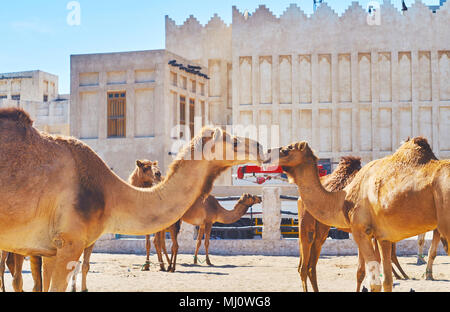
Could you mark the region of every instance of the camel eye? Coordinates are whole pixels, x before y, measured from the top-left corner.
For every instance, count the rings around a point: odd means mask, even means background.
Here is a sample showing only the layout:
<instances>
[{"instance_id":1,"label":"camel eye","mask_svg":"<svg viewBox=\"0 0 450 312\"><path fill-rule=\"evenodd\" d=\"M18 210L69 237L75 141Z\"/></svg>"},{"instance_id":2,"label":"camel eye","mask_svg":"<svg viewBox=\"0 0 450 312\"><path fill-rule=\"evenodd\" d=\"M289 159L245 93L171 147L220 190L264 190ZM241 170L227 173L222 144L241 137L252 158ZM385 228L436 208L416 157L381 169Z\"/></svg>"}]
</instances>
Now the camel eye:
<instances>
[{"instance_id":1,"label":"camel eye","mask_svg":"<svg viewBox=\"0 0 450 312\"><path fill-rule=\"evenodd\" d=\"M161 173L160 172L156 172L155 175L157 177L161 177Z\"/></svg>"},{"instance_id":2,"label":"camel eye","mask_svg":"<svg viewBox=\"0 0 450 312\"><path fill-rule=\"evenodd\" d=\"M281 151L284 156L287 156L289 154L289 150L284 149L282 150Z\"/></svg>"}]
</instances>

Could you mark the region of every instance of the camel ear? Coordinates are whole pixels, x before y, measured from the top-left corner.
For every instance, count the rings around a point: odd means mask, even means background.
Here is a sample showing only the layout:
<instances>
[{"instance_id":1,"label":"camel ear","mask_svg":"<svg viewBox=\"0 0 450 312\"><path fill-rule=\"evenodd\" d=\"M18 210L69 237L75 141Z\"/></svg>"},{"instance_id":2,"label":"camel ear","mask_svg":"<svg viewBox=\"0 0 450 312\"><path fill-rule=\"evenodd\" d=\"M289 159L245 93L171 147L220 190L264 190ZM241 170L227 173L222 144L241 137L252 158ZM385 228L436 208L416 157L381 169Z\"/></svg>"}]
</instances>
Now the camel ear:
<instances>
[{"instance_id":1,"label":"camel ear","mask_svg":"<svg viewBox=\"0 0 450 312\"><path fill-rule=\"evenodd\" d=\"M218 140L222 141L223 135L223 130L219 127L217 127L214 132L213 136L212 137L214 141L220 141Z\"/></svg>"},{"instance_id":2,"label":"camel ear","mask_svg":"<svg viewBox=\"0 0 450 312\"><path fill-rule=\"evenodd\" d=\"M136 163L137 167L141 168L145 165L139 160L137 160Z\"/></svg>"},{"instance_id":3,"label":"camel ear","mask_svg":"<svg viewBox=\"0 0 450 312\"><path fill-rule=\"evenodd\" d=\"M307 145L307 142L301 141L303 142L299 142L295 144L295 149L300 151L304 151Z\"/></svg>"}]
</instances>

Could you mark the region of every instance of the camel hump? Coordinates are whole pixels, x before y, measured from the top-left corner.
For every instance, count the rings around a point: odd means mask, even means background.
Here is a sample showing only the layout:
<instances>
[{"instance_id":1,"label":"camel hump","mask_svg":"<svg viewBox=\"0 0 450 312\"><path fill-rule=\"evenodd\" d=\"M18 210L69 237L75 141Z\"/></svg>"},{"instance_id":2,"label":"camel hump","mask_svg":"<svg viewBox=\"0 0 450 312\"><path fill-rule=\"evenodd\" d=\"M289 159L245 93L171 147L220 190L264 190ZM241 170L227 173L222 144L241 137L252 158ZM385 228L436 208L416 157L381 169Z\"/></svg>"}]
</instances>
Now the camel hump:
<instances>
[{"instance_id":1,"label":"camel hump","mask_svg":"<svg viewBox=\"0 0 450 312\"><path fill-rule=\"evenodd\" d=\"M421 147L426 151L432 153L433 153L431 147L428 142L428 140L424 137L418 136L420 137L415 137L412 139L413 143Z\"/></svg>"},{"instance_id":2,"label":"camel hump","mask_svg":"<svg viewBox=\"0 0 450 312\"><path fill-rule=\"evenodd\" d=\"M361 169L361 159L360 157L352 156L343 156L345 157L341 157L340 164L352 169L357 170Z\"/></svg>"},{"instance_id":3,"label":"camel hump","mask_svg":"<svg viewBox=\"0 0 450 312\"><path fill-rule=\"evenodd\" d=\"M20 108L8 107L10 108L1 108L0 111L0 120L3 119L10 120L23 125L24 126L32 126L33 124L33 120L31 119L29 114L24 110Z\"/></svg>"}]
</instances>

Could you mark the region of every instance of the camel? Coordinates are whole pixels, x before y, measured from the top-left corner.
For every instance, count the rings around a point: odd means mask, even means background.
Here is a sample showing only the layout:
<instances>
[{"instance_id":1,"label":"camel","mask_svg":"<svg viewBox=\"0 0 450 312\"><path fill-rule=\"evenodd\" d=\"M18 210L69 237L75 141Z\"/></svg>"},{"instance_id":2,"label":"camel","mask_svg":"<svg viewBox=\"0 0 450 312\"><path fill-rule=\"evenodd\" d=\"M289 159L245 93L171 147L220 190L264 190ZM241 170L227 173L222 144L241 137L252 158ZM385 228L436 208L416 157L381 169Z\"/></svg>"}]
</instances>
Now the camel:
<instances>
[{"instance_id":1,"label":"camel","mask_svg":"<svg viewBox=\"0 0 450 312\"><path fill-rule=\"evenodd\" d=\"M316 220L303 208L301 198L298 199L299 218L299 243L300 257L299 272L302 282L303 291L307 292L307 278L309 277L311 283L314 291L318 293L318 288L316 270L317 263L319 259L321 248L327 238L330 227L321 223ZM361 167L361 158L348 156L342 157L336 169L329 175L320 178L322 185L329 191L335 191L342 190L345 186L349 184ZM392 260L402 274L404 278L409 279L402 269L396 256L395 244L393 243ZM359 292L365 273L363 266L359 266L357 276L359 277L357 283L357 292ZM401 278L394 269L393 274L399 279ZM340 229L348 232L350 229Z\"/></svg>"},{"instance_id":2,"label":"camel","mask_svg":"<svg viewBox=\"0 0 450 312\"><path fill-rule=\"evenodd\" d=\"M370 291L392 291L393 286L391 256L393 243L437 228L444 239L448 242L450 235L450 160L438 160L433 153L426 139L422 137L414 137L401 145L394 154L372 161L363 167L343 190L335 192L328 192L320 182L317 167L317 158L307 142L298 142L270 151L264 163L280 165L287 174L291 182L296 184L306 210L321 223L339 228L350 228L369 275ZM381 252L381 259L377 259L377 255L372 243L372 238L376 239ZM384 279L382 285L380 277L380 262L382 262Z\"/></svg>"},{"instance_id":3,"label":"camel","mask_svg":"<svg viewBox=\"0 0 450 312\"><path fill-rule=\"evenodd\" d=\"M153 162L148 160L137 160L135 169L131 174L128 179L128 183L134 186L144 188L151 187L159 183L164 179L158 166L158 161ZM147 250L146 258L146 262L143 267L143 271L149 271L150 267L150 252L151 246L150 239L150 235L146 235L146 252ZM158 235L158 231L155 235Z\"/></svg>"},{"instance_id":4,"label":"camel","mask_svg":"<svg viewBox=\"0 0 450 312\"><path fill-rule=\"evenodd\" d=\"M157 161L153 162L148 160L137 160L135 169L128 179L128 183L137 187L150 187L162 181L161 174ZM21 271L23 260L23 256L10 253L4 253L5 257L9 254L9 260L8 265L14 278L13 285L20 285L22 278ZM94 246L94 244L84 250L83 255L83 262L81 267L82 277L82 283L81 292L87 292L87 276L90 266L90 259ZM34 291L42 291L41 262L41 257L32 257L31 262L33 277L35 284ZM72 279L72 292L76 292L76 281L77 273L74 273ZM3 282L4 260L2 257L0 264L0 273L2 277L1 281ZM22 291L21 287L15 286L14 289L19 292ZM20 270L15 266L20 266ZM11 266L14 270L11 271Z\"/></svg>"},{"instance_id":5,"label":"camel","mask_svg":"<svg viewBox=\"0 0 450 312\"><path fill-rule=\"evenodd\" d=\"M91 148L77 139L43 133L33 127L33 122L24 110L15 108L0 109L0 216L0 250L27 256L43 256L43 291L65 291L74 267L84 250L93 245L100 236L106 233L141 235L158 232L176 222L198 198L206 198L211 191L214 180L224 171L235 165L261 162L262 147L259 143L250 139L234 136L219 128L204 128L191 142L187 144L170 166L168 174L162 183L149 189L135 188L117 176Z\"/></svg>"},{"instance_id":6,"label":"camel","mask_svg":"<svg viewBox=\"0 0 450 312\"><path fill-rule=\"evenodd\" d=\"M161 264L162 258L160 249L164 250L169 265L168 272L175 272L176 266L176 259L179 245L177 239L182 222L186 222L193 225L199 226L199 230L197 236L197 242L194 257L194 264L198 264L198 253L204 235L205 239L204 244L205 248L206 260L207 265L212 266L209 256L209 242L212 226L216 222L227 224L231 224L237 222L248 210L251 206L262 202L261 197L248 194L243 194L234 207L234 209L230 211L221 206L217 199L211 195L204 201L199 199L193 204L179 221L168 229L170 231L172 242L172 254L169 260L165 247L165 230L156 234L154 244L158 254L158 258ZM160 269L164 270L164 264Z\"/></svg>"}]
</instances>

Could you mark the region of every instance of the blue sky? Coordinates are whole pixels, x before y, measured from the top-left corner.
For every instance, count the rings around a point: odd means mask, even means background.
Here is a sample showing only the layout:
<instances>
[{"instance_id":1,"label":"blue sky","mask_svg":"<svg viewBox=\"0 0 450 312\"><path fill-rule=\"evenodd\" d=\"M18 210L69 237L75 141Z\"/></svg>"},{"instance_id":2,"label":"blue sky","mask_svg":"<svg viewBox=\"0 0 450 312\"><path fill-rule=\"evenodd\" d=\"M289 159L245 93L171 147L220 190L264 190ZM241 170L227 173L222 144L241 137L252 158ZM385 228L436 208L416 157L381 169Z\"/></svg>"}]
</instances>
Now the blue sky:
<instances>
[{"instance_id":1,"label":"blue sky","mask_svg":"<svg viewBox=\"0 0 450 312\"><path fill-rule=\"evenodd\" d=\"M216 13L227 23L231 23L231 6L236 5L242 12L247 8L251 14L260 4L264 4L278 17L292 3L296 3L306 14L311 14L313 10L312 0L295 1L291 0L198 0L184 1L168 0L162 1L146 0L79 0L81 11L81 24L77 26L68 26L67 17L70 12L67 8L68 0L17 0L15 1L2 1L0 16L0 73L40 69L58 75L60 84L60 93L70 93L70 55L75 54L160 49L165 48L165 15L169 15L177 24L181 24L192 14L204 25ZM353 0L328 0L327 2L338 14L342 14ZM400 8L402 0L390 0L396 7ZM421 0L427 4L438 4L439 0ZM359 0L364 8L369 0ZM406 0L405 3L409 6L416 0Z\"/></svg>"}]
</instances>

